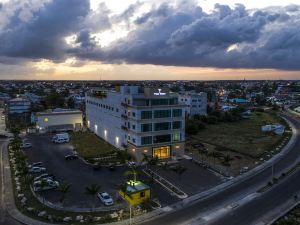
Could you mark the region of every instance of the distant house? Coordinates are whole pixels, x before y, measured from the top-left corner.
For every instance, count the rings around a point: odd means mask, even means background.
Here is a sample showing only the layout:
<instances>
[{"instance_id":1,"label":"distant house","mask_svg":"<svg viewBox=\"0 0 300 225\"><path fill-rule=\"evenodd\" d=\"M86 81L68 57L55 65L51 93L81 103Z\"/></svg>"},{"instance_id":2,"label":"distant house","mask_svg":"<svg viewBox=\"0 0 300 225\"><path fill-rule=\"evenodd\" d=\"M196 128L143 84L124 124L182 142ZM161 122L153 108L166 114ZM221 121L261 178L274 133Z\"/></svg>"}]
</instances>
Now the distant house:
<instances>
[{"instance_id":1,"label":"distant house","mask_svg":"<svg viewBox=\"0 0 300 225\"><path fill-rule=\"evenodd\" d=\"M246 99L240 98L232 98L234 99L229 99L230 104L231 103L240 104L246 104L250 103L250 101Z\"/></svg>"},{"instance_id":2,"label":"distant house","mask_svg":"<svg viewBox=\"0 0 300 225\"><path fill-rule=\"evenodd\" d=\"M199 93L188 92L184 92L179 94L178 99L179 102L185 105L185 113L187 117L189 117L195 115L207 115L207 94L203 92Z\"/></svg>"}]
</instances>

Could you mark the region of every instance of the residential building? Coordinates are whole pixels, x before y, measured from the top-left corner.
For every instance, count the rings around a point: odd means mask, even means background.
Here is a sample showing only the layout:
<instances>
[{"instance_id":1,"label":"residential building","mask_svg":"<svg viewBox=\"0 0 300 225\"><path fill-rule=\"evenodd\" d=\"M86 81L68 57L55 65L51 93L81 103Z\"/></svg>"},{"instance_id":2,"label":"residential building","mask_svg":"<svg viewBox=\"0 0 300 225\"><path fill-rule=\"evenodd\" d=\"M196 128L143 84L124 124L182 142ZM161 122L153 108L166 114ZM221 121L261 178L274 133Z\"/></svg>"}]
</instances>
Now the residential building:
<instances>
[{"instance_id":1,"label":"residential building","mask_svg":"<svg viewBox=\"0 0 300 225\"><path fill-rule=\"evenodd\" d=\"M7 103L7 113L10 114L19 114L28 113L30 112L31 104L29 100L25 98L16 98L9 100Z\"/></svg>"},{"instance_id":2,"label":"residential building","mask_svg":"<svg viewBox=\"0 0 300 225\"><path fill-rule=\"evenodd\" d=\"M171 93L168 88L141 88L137 86L122 86L116 90L93 90L86 94L86 115L88 128L99 136L119 149L128 149L129 153L133 155L137 161L141 161L144 154L162 159L173 157L182 157L184 153L185 128L184 105L178 103L178 94Z\"/></svg>"},{"instance_id":3,"label":"residential building","mask_svg":"<svg viewBox=\"0 0 300 225\"><path fill-rule=\"evenodd\" d=\"M179 102L185 105L185 112L187 117L190 117L194 115L207 115L207 94L203 92L197 93L189 92L185 92L187 93L181 93L179 96Z\"/></svg>"},{"instance_id":4,"label":"residential building","mask_svg":"<svg viewBox=\"0 0 300 225\"><path fill-rule=\"evenodd\" d=\"M56 131L77 130L81 130L83 123L83 118L82 113L80 110L68 109L57 109L53 110L49 110L44 112L38 112L33 115L33 118L36 123L37 128L41 131L49 132Z\"/></svg>"}]
</instances>

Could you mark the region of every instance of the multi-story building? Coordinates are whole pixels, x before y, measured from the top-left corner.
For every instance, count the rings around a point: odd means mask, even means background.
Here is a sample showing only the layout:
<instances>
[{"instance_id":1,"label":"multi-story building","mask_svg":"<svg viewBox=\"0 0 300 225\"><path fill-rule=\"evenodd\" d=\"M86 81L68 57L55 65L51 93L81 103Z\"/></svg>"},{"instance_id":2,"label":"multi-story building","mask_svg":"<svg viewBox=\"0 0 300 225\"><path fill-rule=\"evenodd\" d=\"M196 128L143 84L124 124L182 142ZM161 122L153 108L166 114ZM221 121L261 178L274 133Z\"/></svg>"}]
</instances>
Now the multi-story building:
<instances>
[{"instance_id":1,"label":"multi-story building","mask_svg":"<svg viewBox=\"0 0 300 225\"><path fill-rule=\"evenodd\" d=\"M197 93L185 92L187 93L180 93L179 97L179 101L180 103L185 105L186 106L185 109L186 116L189 117L195 115L207 115L207 95L205 92Z\"/></svg>"},{"instance_id":2,"label":"multi-story building","mask_svg":"<svg viewBox=\"0 0 300 225\"><path fill-rule=\"evenodd\" d=\"M154 88L140 88L136 86L122 86L117 90L95 90L86 94L86 115L88 128L99 136L119 149L123 149L127 148L130 154L134 156L137 161L141 161L144 154L162 159L173 157L180 157L184 154L185 128L184 105L178 103L178 95L164 88L160 89Z\"/></svg>"},{"instance_id":3,"label":"multi-story building","mask_svg":"<svg viewBox=\"0 0 300 225\"><path fill-rule=\"evenodd\" d=\"M17 114L28 113L30 112L31 104L29 100L25 98L16 98L9 100L7 103L7 113L10 114Z\"/></svg>"}]
</instances>

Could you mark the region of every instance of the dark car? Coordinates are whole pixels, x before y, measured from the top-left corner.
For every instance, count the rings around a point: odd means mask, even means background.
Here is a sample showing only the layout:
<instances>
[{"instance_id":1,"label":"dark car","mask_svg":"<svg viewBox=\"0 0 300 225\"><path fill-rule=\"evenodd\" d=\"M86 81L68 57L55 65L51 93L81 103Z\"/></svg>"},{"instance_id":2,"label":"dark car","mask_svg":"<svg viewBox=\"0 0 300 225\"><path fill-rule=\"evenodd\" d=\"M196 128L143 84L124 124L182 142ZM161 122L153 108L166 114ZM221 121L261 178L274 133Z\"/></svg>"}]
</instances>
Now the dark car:
<instances>
[{"instance_id":1,"label":"dark car","mask_svg":"<svg viewBox=\"0 0 300 225\"><path fill-rule=\"evenodd\" d=\"M115 171L116 169L115 165L111 165L107 168L111 171Z\"/></svg>"},{"instance_id":2,"label":"dark car","mask_svg":"<svg viewBox=\"0 0 300 225\"><path fill-rule=\"evenodd\" d=\"M93 164L92 166L93 170L97 171L101 169L101 165L99 164Z\"/></svg>"},{"instance_id":3,"label":"dark car","mask_svg":"<svg viewBox=\"0 0 300 225\"><path fill-rule=\"evenodd\" d=\"M74 160L78 159L78 156L76 155L66 155L65 158L65 160Z\"/></svg>"}]
</instances>

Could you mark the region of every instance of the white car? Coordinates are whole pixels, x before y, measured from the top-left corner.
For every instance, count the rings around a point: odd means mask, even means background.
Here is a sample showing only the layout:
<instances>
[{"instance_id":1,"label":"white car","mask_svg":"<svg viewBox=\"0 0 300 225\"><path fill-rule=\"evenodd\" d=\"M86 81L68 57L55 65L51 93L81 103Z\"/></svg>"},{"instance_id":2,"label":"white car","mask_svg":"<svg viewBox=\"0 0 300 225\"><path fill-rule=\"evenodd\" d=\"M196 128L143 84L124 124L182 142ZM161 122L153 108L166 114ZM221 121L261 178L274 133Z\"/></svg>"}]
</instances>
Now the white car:
<instances>
[{"instance_id":1,"label":"white car","mask_svg":"<svg viewBox=\"0 0 300 225\"><path fill-rule=\"evenodd\" d=\"M39 173L46 172L46 168L44 167L42 167L34 166L30 168L29 171L31 173Z\"/></svg>"},{"instance_id":2,"label":"white car","mask_svg":"<svg viewBox=\"0 0 300 225\"><path fill-rule=\"evenodd\" d=\"M30 143L22 143L20 146L20 148L31 148L32 146L32 144Z\"/></svg>"},{"instance_id":3,"label":"white car","mask_svg":"<svg viewBox=\"0 0 300 225\"><path fill-rule=\"evenodd\" d=\"M68 143L69 141L69 139L67 138L59 138L61 139L56 139L55 138L54 143L62 144L60 143Z\"/></svg>"},{"instance_id":4,"label":"white car","mask_svg":"<svg viewBox=\"0 0 300 225\"><path fill-rule=\"evenodd\" d=\"M28 166L28 168L37 167L43 167L43 163L41 162L35 162L37 163L32 163L32 164Z\"/></svg>"},{"instance_id":5,"label":"white car","mask_svg":"<svg viewBox=\"0 0 300 225\"><path fill-rule=\"evenodd\" d=\"M113 205L114 203L112 197L106 192L101 192L97 193L97 195L98 197L104 205L109 206Z\"/></svg>"},{"instance_id":6,"label":"white car","mask_svg":"<svg viewBox=\"0 0 300 225\"><path fill-rule=\"evenodd\" d=\"M45 181L44 179L45 185L42 185L42 181L38 181L34 182L33 187L33 188L35 192L37 191L41 191L46 190L55 189L59 187L59 183L58 181L54 181L50 179L46 179Z\"/></svg>"},{"instance_id":7,"label":"white car","mask_svg":"<svg viewBox=\"0 0 300 225\"><path fill-rule=\"evenodd\" d=\"M53 180L54 179L54 175L46 173L42 174L41 175L34 178L34 181L38 181L44 179L52 179Z\"/></svg>"}]
</instances>

